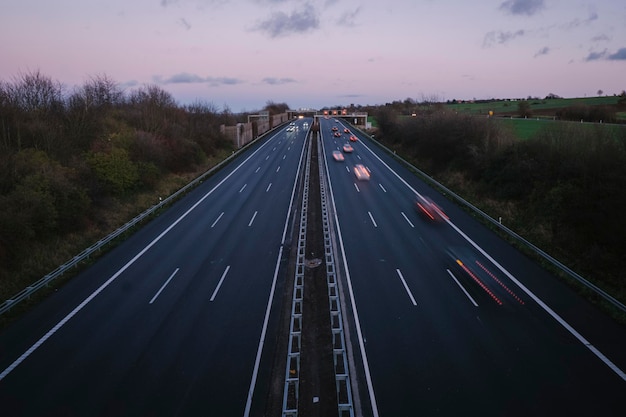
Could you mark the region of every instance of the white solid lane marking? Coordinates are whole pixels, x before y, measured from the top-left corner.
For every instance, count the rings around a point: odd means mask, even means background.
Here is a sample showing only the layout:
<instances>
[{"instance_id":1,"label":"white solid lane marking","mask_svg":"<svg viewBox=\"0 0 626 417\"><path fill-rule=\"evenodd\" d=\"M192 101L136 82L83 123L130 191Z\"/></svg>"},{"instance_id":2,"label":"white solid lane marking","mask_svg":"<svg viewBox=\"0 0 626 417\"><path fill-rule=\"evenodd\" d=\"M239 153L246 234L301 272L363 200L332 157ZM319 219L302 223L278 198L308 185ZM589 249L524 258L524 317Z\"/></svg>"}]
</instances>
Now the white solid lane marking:
<instances>
[{"instance_id":1,"label":"white solid lane marking","mask_svg":"<svg viewBox=\"0 0 626 417\"><path fill-rule=\"evenodd\" d=\"M246 188L247 184L247 183L243 185L239 191L240 194L245 188Z\"/></svg>"},{"instance_id":2,"label":"white solid lane marking","mask_svg":"<svg viewBox=\"0 0 626 417\"><path fill-rule=\"evenodd\" d=\"M398 269L396 269L396 271L406 291L409 296L411 301L414 306L417 306L417 303L406 282L400 270Z\"/></svg>"},{"instance_id":3,"label":"white solid lane marking","mask_svg":"<svg viewBox=\"0 0 626 417\"><path fill-rule=\"evenodd\" d=\"M230 268L230 265L228 265L222 275L210 299L211 302L213 302Z\"/></svg>"},{"instance_id":4,"label":"white solid lane marking","mask_svg":"<svg viewBox=\"0 0 626 417\"><path fill-rule=\"evenodd\" d=\"M160 294L163 290L169 283L179 270L179 268L176 268L176 269L166 281L158 291L153 297L150 301L149 304L152 304Z\"/></svg>"},{"instance_id":5,"label":"white solid lane marking","mask_svg":"<svg viewBox=\"0 0 626 417\"><path fill-rule=\"evenodd\" d=\"M408 218L405 214L406 213L402 212L401 213L404 218L412 228L416 227L414 225Z\"/></svg>"},{"instance_id":6,"label":"white solid lane marking","mask_svg":"<svg viewBox=\"0 0 626 417\"><path fill-rule=\"evenodd\" d=\"M250 227L253 223L255 219L255 218L257 215L258 211L255 211L248 225Z\"/></svg>"},{"instance_id":7,"label":"white solid lane marking","mask_svg":"<svg viewBox=\"0 0 626 417\"><path fill-rule=\"evenodd\" d=\"M224 214L224 212L221 212L217 219L215 220L211 226L212 229L218 222L222 217Z\"/></svg>"},{"instance_id":8,"label":"white solid lane marking","mask_svg":"<svg viewBox=\"0 0 626 417\"><path fill-rule=\"evenodd\" d=\"M467 291L460 283L452 272L448 269L447 270L448 274L449 274L461 289L469 299L472 303L474 306L478 307L478 305L476 302Z\"/></svg>"},{"instance_id":9,"label":"white solid lane marking","mask_svg":"<svg viewBox=\"0 0 626 417\"><path fill-rule=\"evenodd\" d=\"M272 185L272 183L268 183L270 184L268 185L265 191L268 192L270 189Z\"/></svg>"},{"instance_id":10,"label":"white solid lane marking","mask_svg":"<svg viewBox=\"0 0 626 417\"><path fill-rule=\"evenodd\" d=\"M375 228L376 226L377 228L377 224L374 219L373 216L369 210L368 213L368 214Z\"/></svg>"},{"instance_id":11,"label":"white solid lane marking","mask_svg":"<svg viewBox=\"0 0 626 417\"><path fill-rule=\"evenodd\" d=\"M383 186L383 185L379 183L379 186L383 191L384 192L386 193L387 191Z\"/></svg>"}]
</instances>

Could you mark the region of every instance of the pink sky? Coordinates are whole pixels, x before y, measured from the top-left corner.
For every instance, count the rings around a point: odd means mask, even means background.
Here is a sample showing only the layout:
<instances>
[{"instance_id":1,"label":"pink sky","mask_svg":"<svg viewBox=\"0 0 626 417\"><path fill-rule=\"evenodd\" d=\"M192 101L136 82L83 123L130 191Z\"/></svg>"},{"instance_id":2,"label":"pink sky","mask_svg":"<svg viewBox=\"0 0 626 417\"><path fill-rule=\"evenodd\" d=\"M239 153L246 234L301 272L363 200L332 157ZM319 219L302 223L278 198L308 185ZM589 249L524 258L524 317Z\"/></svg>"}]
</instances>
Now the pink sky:
<instances>
[{"instance_id":1,"label":"pink sky","mask_svg":"<svg viewBox=\"0 0 626 417\"><path fill-rule=\"evenodd\" d=\"M484 1L446 0L137 0L4 0L0 8L0 79L8 83L18 74L35 70L63 84L68 91L95 75L106 75L127 90L147 84L157 84L183 105L198 100L236 111L261 109L268 101L285 102L293 108L356 104L381 104L395 100L450 99L543 97L551 93L566 97L596 96L599 89L605 94L617 94L626 89L626 2L615 0L504 0Z\"/></svg>"}]
</instances>

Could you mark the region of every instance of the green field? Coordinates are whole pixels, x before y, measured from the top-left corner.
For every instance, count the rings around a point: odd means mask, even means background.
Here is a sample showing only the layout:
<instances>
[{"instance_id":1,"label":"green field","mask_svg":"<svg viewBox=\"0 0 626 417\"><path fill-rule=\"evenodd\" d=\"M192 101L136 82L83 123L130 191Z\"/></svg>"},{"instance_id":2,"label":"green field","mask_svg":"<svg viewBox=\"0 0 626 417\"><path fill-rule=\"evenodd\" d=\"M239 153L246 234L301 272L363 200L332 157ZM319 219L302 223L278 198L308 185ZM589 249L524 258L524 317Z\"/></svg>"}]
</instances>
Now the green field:
<instances>
[{"instance_id":1,"label":"green field","mask_svg":"<svg viewBox=\"0 0 626 417\"><path fill-rule=\"evenodd\" d=\"M539 119L530 119L508 118L500 118L496 121L510 128L518 138L523 140L528 139L535 135L539 131L553 122L545 120Z\"/></svg>"},{"instance_id":2,"label":"green field","mask_svg":"<svg viewBox=\"0 0 626 417\"><path fill-rule=\"evenodd\" d=\"M575 98L543 99L533 99L527 100L530 104L530 110L540 112L548 110L563 108L581 104L589 106L608 105L616 105L620 97L616 96L607 96L603 97ZM491 110L495 115L516 113L518 110L518 101L504 100L495 100L486 102L469 102L450 104L446 104L446 108L459 112L475 114L488 114Z\"/></svg>"},{"instance_id":3,"label":"green field","mask_svg":"<svg viewBox=\"0 0 626 417\"><path fill-rule=\"evenodd\" d=\"M561 121L554 121L550 119L534 118L525 119L517 118L509 118L504 117L500 118L493 118L496 122L508 127L512 130L516 137L523 140L528 139L532 137L543 129L548 128L556 124L566 123L580 126L580 129L591 129L600 125L596 123L584 123ZM614 125L606 124L605 127L611 129L615 129L615 134L618 135L620 129L626 129L626 126L613 124Z\"/></svg>"}]
</instances>

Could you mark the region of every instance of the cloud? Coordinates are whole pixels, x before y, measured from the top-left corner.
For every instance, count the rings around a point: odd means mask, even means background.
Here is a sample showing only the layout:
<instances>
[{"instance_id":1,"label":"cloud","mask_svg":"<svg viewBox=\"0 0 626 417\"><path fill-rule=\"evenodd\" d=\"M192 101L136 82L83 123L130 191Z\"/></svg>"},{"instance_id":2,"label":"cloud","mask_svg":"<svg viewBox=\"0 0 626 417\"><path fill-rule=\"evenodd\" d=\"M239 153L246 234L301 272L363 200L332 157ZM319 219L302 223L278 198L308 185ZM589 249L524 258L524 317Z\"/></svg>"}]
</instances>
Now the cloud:
<instances>
[{"instance_id":1,"label":"cloud","mask_svg":"<svg viewBox=\"0 0 626 417\"><path fill-rule=\"evenodd\" d=\"M605 49L604 51L600 52L590 52L588 56L583 60L587 61L593 61L605 59L607 55L607 50Z\"/></svg>"},{"instance_id":2,"label":"cloud","mask_svg":"<svg viewBox=\"0 0 626 417\"><path fill-rule=\"evenodd\" d=\"M290 78L281 78L267 77L262 80L263 83L271 85L280 85L297 82L295 81L297 80Z\"/></svg>"},{"instance_id":3,"label":"cloud","mask_svg":"<svg viewBox=\"0 0 626 417\"><path fill-rule=\"evenodd\" d=\"M356 17L360 14L361 8L360 6L355 9L355 10L351 11L347 11L342 14L337 20L337 24L342 25L340 26L354 27L355 25L355 21Z\"/></svg>"},{"instance_id":4,"label":"cloud","mask_svg":"<svg viewBox=\"0 0 626 417\"><path fill-rule=\"evenodd\" d=\"M537 13L542 10L545 6L543 0L507 0L500 5L500 9L513 15L524 15L531 16Z\"/></svg>"},{"instance_id":5,"label":"cloud","mask_svg":"<svg viewBox=\"0 0 626 417\"><path fill-rule=\"evenodd\" d=\"M193 83L201 83L205 82L205 78L199 76L195 74L185 73L181 73L170 76L169 78L164 79L160 76L153 77L154 81L158 83L165 84L170 84Z\"/></svg>"},{"instance_id":6,"label":"cloud","mask_svg":"<svg viewBox=\"0 0 626 417\"><path fill-rule=\"evenodd\" d=\"M153 77L153 79L156 83L163 84L182 84L205 83L213 87L216 87L222 85L234 85L243 83L243 81L236 78L228 77L203 77L193 74L184 72L182 73L174 74L168 78L164 78L158 75Z\"/></svg>"},{"instance_id":7,"label":"cloud","mask_svg":"<svg viewBox=\"0 0 626 417\"><path fill-rule=\"evenodd\" d=\"M609 54L607 57L608 60L626 60L626 48L620 48L618 51L612 54Z\"/></svg>"},{"instance_id":8,"label":"cloud","mask_svg":"<svg viewBox=\"0 0 626 417\"><path fill-rule=\"evenodd\" d=\"M551 50L547 47L543 47L533 56L536 57L544 55L547 55L550 51Z\"/></svg>"},{"instance_id":9,"label":"cloud","mask_svg":"<svg viewBox=\"0 0 626 417\"><path fill-rule=\"evenodd\" d=\"M591 61L605 60L618 61L626 60L626 46L625 48L621 48L616 51L618 52L613 53L609 53L607 48L600 52L590 52L588 56L583 60L588 62Z\"/></svg>"},{"instance_id":10,"label":"cloud","mask_svg":"<svg viewBox=\"0 0 626 417\"><path fill-rule=\"evenodd\" d=\"M190 30L191 28L191 26L188 21L184 18L180 18L178 22L179 24L187 30Z\"/></svg>"},{"instance_id":11,"label":"cloud","mask_svg":"<svg viewBox=\"0 0 626 417\"><path fill-rule=\"evenodd\" d=\"M600 34L591 38L591 39L593 42L610 41L611 39L608 35L604 34Z\"/></svg>"},{"instance_id":12,"label":"cloud","mask_svg":"<svg viewBox=\"0 0 626 417\"><path fill-rule=\"evenodd\" d=\"M138 81L133 79L134 80L129 80L121 83L120 82L119 87L123 89L135 87L135 86L139 85L139 83Z\"/></svg>"},{"instance_id":13,"label":"cloud","mask_svg":"<svg viewBox=\"0 0 626 417\"><path fill-rule=\"evenodd\" d=\"M262 32L273 38L285 36L295 33L305 33L319 28L320 23L319 18L315 9L310 3L304 3L302 11L294 11L289 15L283 12L275 12L267 19L259 22L254 26L252 30Z\"/></svg>"},{"instance_id":14,"label":"cloud","mask_svg":"<svg viewBox=\"0 0 626 417\"><path fill-rule=\"evenodd\" d=\"M485 36L483 43L483 47L490 47L496 44L505 44L512 40L525 34L525 30L519 30L515 32L506 31L508 32L498 31L494 31L488 32Z\"/></svg>"},{"instance_id":15,"label":"cloud","mask_svg":"<svg viewBox=\"0 0 626 417\"><path fill-rule=\"evenodd\" d=\"M591 23L599 18L598 14L595 12L590 12L589 16L585 19L581 19L577 18L563 25L564 29L571 29L590 24Z\"/></svg>"}]
</instances>

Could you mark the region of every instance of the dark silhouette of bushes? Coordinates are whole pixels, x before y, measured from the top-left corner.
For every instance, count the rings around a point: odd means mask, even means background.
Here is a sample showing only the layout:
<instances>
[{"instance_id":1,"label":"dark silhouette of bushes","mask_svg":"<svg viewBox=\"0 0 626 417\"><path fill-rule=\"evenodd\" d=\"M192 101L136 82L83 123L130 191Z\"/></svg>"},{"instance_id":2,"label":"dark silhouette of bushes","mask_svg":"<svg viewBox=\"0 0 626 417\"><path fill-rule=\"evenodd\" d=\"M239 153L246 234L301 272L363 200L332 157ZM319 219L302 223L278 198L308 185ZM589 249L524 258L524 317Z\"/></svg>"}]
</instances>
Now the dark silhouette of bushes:
<instances>
[{"instance_id":1,"label":"dark silhouette of bushes","mask_svg":"<svg viewBox=\"0 0 626 417\"><path fill-rule=\"evenodd\" d=\"M556 112L556 117L561 120L578 121L601 123L601 122L608 123L615 123L617 120L615 109L608 106L598 106L577 105L573 106L570 106Z\"/></svg>"},{"instance_id":2,"label":"dark silhouette of bushes","mask_svg":"<svg viewBox=\"0 0 626 417\"><path fill-rule=\"evenodd\" d=\"M391 144L402 146L404 150L423 164L425 169L434 174L453 168L462 170L471 175L478 175L492 157L498 154L512 142L512 136L489 118L481 118L444 111L438 111L413 117L400 118L391 111L386 109L376 115L379 128L385 141ZM382 114L383 118L379 119Z\"/></svg>"}]
</instances>

